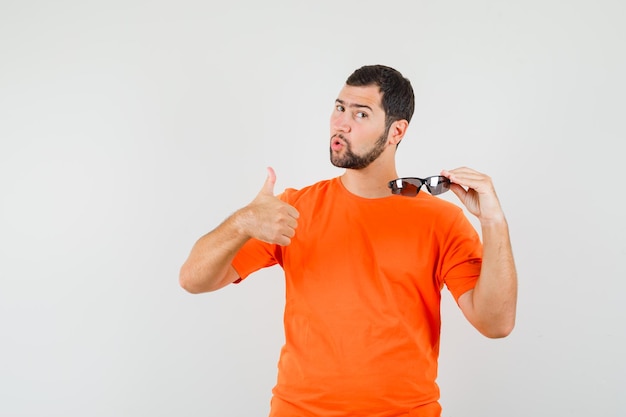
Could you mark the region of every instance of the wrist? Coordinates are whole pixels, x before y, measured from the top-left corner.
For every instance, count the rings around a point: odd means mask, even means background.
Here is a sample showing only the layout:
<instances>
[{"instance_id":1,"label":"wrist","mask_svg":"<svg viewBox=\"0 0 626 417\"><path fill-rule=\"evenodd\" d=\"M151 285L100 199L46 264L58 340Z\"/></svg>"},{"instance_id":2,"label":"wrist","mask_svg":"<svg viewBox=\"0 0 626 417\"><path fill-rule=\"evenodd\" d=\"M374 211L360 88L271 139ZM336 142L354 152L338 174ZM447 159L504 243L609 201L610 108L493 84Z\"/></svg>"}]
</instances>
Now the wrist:
<instances>
[{"instance_id":1,"label":"wrist","mask_svg":"<svg viewBox=\"0 0 626 417\"><path fill-rule=\"evenodd\" d=\"M503 213L497 216L483 217L479 219L482 230L492 230L490 229L496 230L501 229L508 230L508 223Z\"/></svg>"},{"instance_id":2,"label":"wrist","mask_svg":"<svg viewBox=\"0 0 626 417\"><path fill-rule=\"evenodd\" d=\"M252 230L253 216L251 209L247 206L246 206L236 211L230 218L235 233L239 236L245 239L253 238L251 231Z\"/></svg>"}]
</instances>

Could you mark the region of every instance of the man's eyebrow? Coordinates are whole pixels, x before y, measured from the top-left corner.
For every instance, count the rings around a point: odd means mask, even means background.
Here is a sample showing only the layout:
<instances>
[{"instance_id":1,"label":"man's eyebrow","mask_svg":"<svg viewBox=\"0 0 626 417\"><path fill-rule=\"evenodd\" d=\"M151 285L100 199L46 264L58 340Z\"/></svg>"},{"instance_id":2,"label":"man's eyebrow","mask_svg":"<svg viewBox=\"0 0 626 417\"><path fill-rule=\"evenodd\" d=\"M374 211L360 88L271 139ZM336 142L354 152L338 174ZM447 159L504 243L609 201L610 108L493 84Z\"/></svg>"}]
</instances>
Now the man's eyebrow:
<instances>
[{"instance_id":1,"label":"man's eyebrow","mask_svg":"<svg viewBox=\"0 0 626 417\"><path fill-rule=\"evenodd\" d=\"M349 103L348 107L355 108L364 108L369 109L372 113L373 111L373 110L370 106L362 104L354 103L350 104ZM336 101L335 102L345 106L346 105L344 101L340 99L336 99Z\"/></svg>"}]
</instances>

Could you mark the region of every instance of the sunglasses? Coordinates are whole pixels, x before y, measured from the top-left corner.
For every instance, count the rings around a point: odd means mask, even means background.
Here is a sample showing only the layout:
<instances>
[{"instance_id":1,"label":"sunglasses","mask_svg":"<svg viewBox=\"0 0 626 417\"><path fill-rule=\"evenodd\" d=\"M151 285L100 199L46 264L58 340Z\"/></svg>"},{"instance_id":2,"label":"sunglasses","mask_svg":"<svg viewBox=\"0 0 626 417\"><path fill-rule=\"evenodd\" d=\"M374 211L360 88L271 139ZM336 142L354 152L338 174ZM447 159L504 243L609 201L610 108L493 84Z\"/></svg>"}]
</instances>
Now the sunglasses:
<instances>
[{"instance_id":1,"label":"sunglasses","mask_svg":"<svg viewBox=\"0 0 626 417\"><path fill-rule=\"evenodd\" d=\"M443 176L431 176L423 179L421 178L411 177L399 178L389 182L388 186L391 190L392 194L413 197L417 195L424 184L431 195L438 195L450 190L450 180Z\"/></svg>"}]
</instances>

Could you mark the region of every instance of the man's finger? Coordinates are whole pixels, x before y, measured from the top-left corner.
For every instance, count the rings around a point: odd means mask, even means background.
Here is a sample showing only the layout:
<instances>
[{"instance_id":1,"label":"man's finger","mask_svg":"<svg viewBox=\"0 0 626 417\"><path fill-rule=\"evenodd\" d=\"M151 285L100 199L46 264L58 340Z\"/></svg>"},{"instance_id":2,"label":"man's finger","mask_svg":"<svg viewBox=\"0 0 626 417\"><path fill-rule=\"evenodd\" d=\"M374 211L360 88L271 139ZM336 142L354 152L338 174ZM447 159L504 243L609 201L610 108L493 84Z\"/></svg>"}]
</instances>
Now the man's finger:
<instances>
[{"instance_id":1,"label":"man's finger","mask_svg":"<svg viewBox=\"0 0 626 417\"><path fill-rule=\"evenodd\" d=\"M262 188L260 193L263 194L274 196L274 188L276 180L276 175L273 169L274 168L268 167L267 170L268 175Z\"/></svg>"}]
</instances>

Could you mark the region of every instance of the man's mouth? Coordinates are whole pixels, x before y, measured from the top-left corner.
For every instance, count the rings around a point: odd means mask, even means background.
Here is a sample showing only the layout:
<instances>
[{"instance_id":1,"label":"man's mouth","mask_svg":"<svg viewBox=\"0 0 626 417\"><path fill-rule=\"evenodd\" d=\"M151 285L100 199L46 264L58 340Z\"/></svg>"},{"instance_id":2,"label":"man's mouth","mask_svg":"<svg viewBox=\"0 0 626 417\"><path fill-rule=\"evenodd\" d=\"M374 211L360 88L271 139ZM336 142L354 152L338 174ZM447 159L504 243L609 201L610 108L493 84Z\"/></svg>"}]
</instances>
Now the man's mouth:
<instances>
[{"instance_id":1,"label":"man's mouth","mask_svg":"<svg viewBox=\"0 0 626 417\"><path fill-rule=\"evenodd\" d=\"M346 139L340 134L336 134L331 137L331 149L334 151L338 151L345 147L347 143Z\"/></svg>"}]
</instances>

